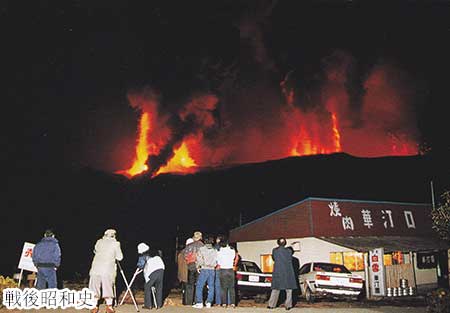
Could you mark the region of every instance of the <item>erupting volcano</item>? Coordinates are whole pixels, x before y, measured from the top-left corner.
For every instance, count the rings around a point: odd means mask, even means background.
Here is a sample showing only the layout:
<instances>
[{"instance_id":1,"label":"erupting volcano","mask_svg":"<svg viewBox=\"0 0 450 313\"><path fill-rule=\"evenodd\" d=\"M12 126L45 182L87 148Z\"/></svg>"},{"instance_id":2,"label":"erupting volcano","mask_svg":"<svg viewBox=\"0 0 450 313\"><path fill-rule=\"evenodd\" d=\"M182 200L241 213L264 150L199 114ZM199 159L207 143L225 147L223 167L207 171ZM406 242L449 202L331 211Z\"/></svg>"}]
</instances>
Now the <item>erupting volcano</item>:
<instances>
[{"instance_id":1,"label":"erupting volcano","mask_svg":"<svg viewBox=\"0 0 450 313\"><path fill-rule=\"evenodd\" d=\"M118 172L130 176L145 173L152 177L162 173L193 173L201 168L222 166L286 158L286 157L343 152L359 157L402 156L418 154L417 131L409 104L413 99L403 76L390 65L375 65L362 83L359 101L355 106L354 96L349 89L348 64L342 56L339 62L328 64L319 86L312 90L303 90L290 72L282 81L278 89L279 101L274 101L274 97L265 97L260 85L248 91L244 90L234 97L226 97L222 94L205 93L193 95L169 111L163 103L161 95L149 88L128 94L130 105L140 111L140 117L134 161L130 169Z\"/></svg>"}]
</instances>

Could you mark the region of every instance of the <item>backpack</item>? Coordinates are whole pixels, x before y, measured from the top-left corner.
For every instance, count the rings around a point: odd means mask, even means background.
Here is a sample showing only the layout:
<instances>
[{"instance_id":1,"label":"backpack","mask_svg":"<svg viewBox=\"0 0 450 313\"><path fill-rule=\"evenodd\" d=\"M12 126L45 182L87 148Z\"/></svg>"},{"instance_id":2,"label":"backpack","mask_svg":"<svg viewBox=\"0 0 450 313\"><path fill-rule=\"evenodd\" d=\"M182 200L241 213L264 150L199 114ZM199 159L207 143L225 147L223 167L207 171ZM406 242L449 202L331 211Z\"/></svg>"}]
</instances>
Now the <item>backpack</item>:
<instances>
[{"instance_id":1,"label":"backpack","mask_svg":"<svg viewBox=\"0 0 450 313\"><path fill-rule=\"evenodd\" d=\"M196 262L196 254L195 252L191 250L186 253L185 254L185 260L187 264L194 263Z\"/></svg>"}]
</instances>

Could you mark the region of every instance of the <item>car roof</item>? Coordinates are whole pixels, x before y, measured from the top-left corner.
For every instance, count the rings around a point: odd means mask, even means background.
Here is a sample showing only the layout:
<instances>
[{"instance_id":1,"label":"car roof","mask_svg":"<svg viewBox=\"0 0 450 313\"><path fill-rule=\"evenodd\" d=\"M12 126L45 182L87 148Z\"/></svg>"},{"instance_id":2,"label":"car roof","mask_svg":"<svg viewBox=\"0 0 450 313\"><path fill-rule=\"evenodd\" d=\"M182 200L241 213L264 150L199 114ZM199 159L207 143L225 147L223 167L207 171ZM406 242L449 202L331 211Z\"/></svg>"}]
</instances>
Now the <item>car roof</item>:
<instances>
[{"instance_id":1,"label":"car roof","mask_svg":"<svg viewBox=\"0 0 450 313\"><path fill-rule=\"evenodd\" d=\"M243 264L243 262L247 263L251 263L256 264L256 262L248 260L242 260L239 262L242 262Z\"/></svg>"}]
</instances>

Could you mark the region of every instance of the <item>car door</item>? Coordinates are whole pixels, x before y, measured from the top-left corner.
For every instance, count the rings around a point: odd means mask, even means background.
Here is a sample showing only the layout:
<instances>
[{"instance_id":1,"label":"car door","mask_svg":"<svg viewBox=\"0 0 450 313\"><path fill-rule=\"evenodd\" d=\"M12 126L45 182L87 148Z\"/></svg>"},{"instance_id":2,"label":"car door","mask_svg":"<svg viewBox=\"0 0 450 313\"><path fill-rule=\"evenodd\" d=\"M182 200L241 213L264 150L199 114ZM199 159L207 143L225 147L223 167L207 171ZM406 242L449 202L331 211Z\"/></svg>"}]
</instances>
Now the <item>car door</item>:
<instances>
[{"instance_id":1,"label":"car door","mask_svg":"<svg viewBox=\"0 0 450 313\"><path fill-rule=\"evenodd\" d=\"M306 263L300 268L299 273L299 282L301 294L304 294L305 292L305 288L306 284L305 282L307 275L310 271L311 265L311 263Z\"/></svg>"}]
</instances>

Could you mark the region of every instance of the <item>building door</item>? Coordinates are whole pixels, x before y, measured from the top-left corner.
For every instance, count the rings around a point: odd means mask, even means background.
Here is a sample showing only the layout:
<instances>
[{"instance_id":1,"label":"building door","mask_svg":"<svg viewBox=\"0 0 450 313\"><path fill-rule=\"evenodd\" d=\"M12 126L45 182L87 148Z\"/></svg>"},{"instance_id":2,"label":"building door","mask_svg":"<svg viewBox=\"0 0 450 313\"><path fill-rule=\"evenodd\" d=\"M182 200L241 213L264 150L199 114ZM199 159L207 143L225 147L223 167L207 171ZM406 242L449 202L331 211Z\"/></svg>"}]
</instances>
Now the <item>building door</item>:
<instances>
[{"instance_id":1,"label":"building door","mask_svg":"<svg viewBox=\"0 0 450 313\"><path fill-rule=\"evenodd\" d=\"M437 254L437 268L436 266L438 282L438 287L443 288L449 288L449 262L448 251L446 250L439 250Z\"/></svg>"}]
</instances>

